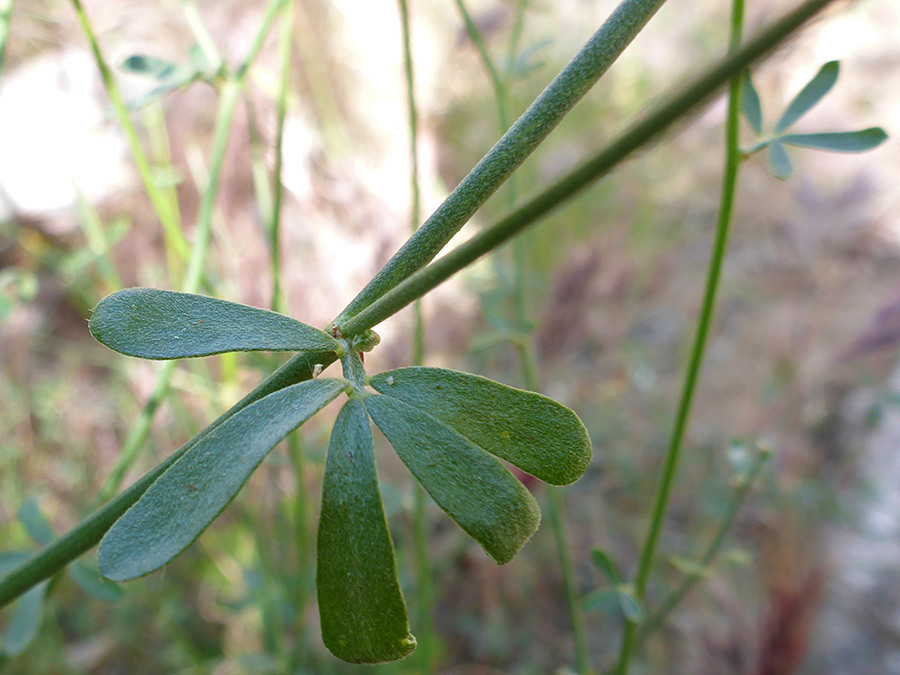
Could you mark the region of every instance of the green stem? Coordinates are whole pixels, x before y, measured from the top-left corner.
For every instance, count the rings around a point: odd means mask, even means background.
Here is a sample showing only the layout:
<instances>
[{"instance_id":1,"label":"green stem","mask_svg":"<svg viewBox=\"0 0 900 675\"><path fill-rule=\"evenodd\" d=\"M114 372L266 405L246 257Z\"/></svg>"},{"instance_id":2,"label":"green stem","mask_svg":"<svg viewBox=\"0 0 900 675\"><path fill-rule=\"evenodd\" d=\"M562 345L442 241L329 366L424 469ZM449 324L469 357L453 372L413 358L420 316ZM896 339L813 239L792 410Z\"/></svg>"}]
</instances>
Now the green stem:
<instances>
[{"instance_id":1,"label":"green stem","mask_svg":"<svg viewBox=\"0 0 900 675\"><path fill-rule=\"evenodd\" d=\"M0 581L0 607L31 586L50 576L97 543L104 533L162 472L159 467L167 468L190 447L235 412L265 395L283 387L311 377L312 367L317 363L328 365L336 358L332 353L312 354L300 353L278 370L197 436L121 494L58 540L38 553ZM195 292L199 286L211 232L213 210L220 174L234 113L250 66L258 55L272 22L286 0L273 0L268 7L261 26L247 57L238 70L234 80L224 86L215 130L211 172L198 215L197 233L183 287L186 292ZM164 397L175 362L164 366L150 400L143 410L137 426L132 431L109 478L101 489L102 496L112 494L133 462L148 433L153 415ZM79 0L73 0L102 70L106 66ZM118 89L109 95L118 97Z\"/></svg>"},{"instance_id":2,"label":"green stem","mask_svg":"<svg viewBox=\"0 0 900 675\"><path fill-rule=\"evenodd\" d=\"M479 30L462 0L456 0L457 7L463 19L466 30L477 50L483 65L488 73L494 92L502 134L508 127L507 96L505 83L488 52Z\"/></svg>"},{"instance_id":3,"label":"green stem","mask_svg":"<svg viewBox=\"0 0 900 675\"><path fill-rule=\"evenodd\" d=\"M83 520L73 529L31 557L14 570L0 580L0 608L36 584L54 575L69 563L97 544L108 529L143 493L151 484L188 450L232 415L253 402L277 390L311 378L315 365L320 364L327 367L337 358L333 352L299 353L195 437L109 502Z\"/></svg>"},{"instance_id":4,"label":"green stem","mask_svg":"<svg viewBox=\"0 0 900 675\"><path fill-rule=\"evenodd\" d=\"M293 528L297 567L294 577L294 601L300 620L298 624L298 641L304 648L306 644L304 630L305 626L304 613L309 597L310 568L309 563L313 556L310 542L308 517L309 511L309 503L306 485L306 463L305 450L298 434L292 434L287 438L289 455L295 480L296 489L293 502Z\"/></svg>"},{"instance_id":5,"label":"green stem","mask_svg":"<svg viewBox=\"0 0 900 675\"><path fill-rule=\"evenodd\" d=\"M577 672L581 675L587 675L592 673L587 637L581 601L565 525L564 508L561 490L554 486L547 486L548 501L547 505L548 513L563 577L563 584L568 613L572 628Z\"/></svg>"},{"instance_id":6,"label":"green stem","mask_svg":"<svg viewBox=\"0 0 900 675\"><path fill-rule=\"evenodd\" d=\"M260 51L264 39L278 10L287 0L271 0L261 26L246 58L238 70L233 80L227 82L222 88L214 134L210 171L199 208L195 238L181 290L186 293L196 293L200 285L211 238L214 210L221 173L235 111L244 87L248 70ZM161 371L152 395L142 411L137 425L133 427L112 471L102 486L95 502L107 499L117 491L125 475L136 460L149 432L153 416L169 390L170 380L178 362L166 363ZM99 47L96 53L99 58Z\"/></svg>"},{"instance_id":7,"label":"green stem","mask_svg":"<svg viewBox=\"0 0 900 675\"><path fill-rule=\"evenodd\" d=\"M725 164L716 234L711 253L702 305L689 361L662 471L661 479L657 490L647 535L641 551L635 583L635 595L639 601L643 601L677 470L697 382L699 377L714 312L716 295L724 262L732 216L738 169L741 159L739 144L739 119L741 76L737 71L730 79L728 109L725 131ZM634 646L638 624L628 621L624 628L617 673L626 675ZM744 0L733 0L729 50L733 54L738 52L742 33Z\"/></svg>"},{"instance_id":8,"label":"green stem","mask_svg":"<svg viewBox=\"0 0 900 675\"><path fill-rule=\"evenodd\" d=\"M736 52L727 56L699 76L679 88L680 92L666 99L661 105L634 124L590 159L504 218L484 230L440 259L415 273L354 316L339 325L342 335L352 336L374 326L434 288L458 271L502 244L599 178L607 174L633 152L653 141L681 117L697 108L720 87L750 64L774 48L816 14L835 0L808 0L770 26Z\"/></svg>"},{"instance_id":9,"label":"green stem","mask_svg":"<svg viewBox=\"0 0 900 675\"><path fill-rule=\"evenodd\" d=\"M2 75L3 65L4 65L7 45L10 32L10 28L13 5L13 0L0 0L0 75Z\"/></svg>"},{"instance_id":10,"label":"green stem","mask_svg":"<svg viewBox=\"0 0 900 675\"><path fill-rule=\"evenodd\" d=\"M582 675L590 673L590 659L583 616L579 599L572 558L565 530L561 492L553 486L548 486L548 512L563 576L565 598L572 627L577 670ZM521 337L517 343L526 389L540 393L540 388L530 332L531 324L528 318L524 242L518 237L514 242L515 297L517 324ZM498 121L502 132L508 127L507 108L507 88L487 50L480 33L465 6L463 0L455 0L468 32L479 53L483 64L492 82L498 111ZM518 18L514 21L518 28L515 32L510 44L517 42L521 27L524 2L518 2ZM516 199L514 176L509 179L508 201L510 209L514 208Z\"/></svg>"},{"instance_id":11,"label":"green stem","mask_svg":"<svg viewBox=\"0 0 900 675\"><path fill-rule=\"evenodd\" d=\"M182 7L189 26L207 62L212 65L218 70L222 64L222 60L214 41L200 14L196 5L192 0L182 0Z\"/></svg>"},{"instance_id":12,"label":"green stem","mask_svg":"<svg viewBox=\"0 0 900 675\"><path fill-rule=\"evenodd\" d=\"M169 386L171 378L178 364L178 361L168 361L160 370L152 393L142 409L137 419L131 427L127 437L119 453L115 464L98 491L91 504L89 510L110 499L118 490L126 474L136 461L139 453L149 433L154 415L169 392Z\"/></svg>"},{"instance_id":13,"label":"green stem","mask_svg":"<svg viewBox=\"0 0 900 675\"><path fill-rule=\"evenodd\" d=\"M594 160L599 166L578 169L572 181L581 185L551 188L554 194L543 193L489 230L489 239L494 243L472 259L497 246L554 206L553 197L558 201L575 192L589 180L592 172L599 175L610 170L610 158L620 160L637 148L653 139L680 116L696 107L703 98L754 60L775 46L834 0L808 0L692 84L687 94L673 99L645 122L633 128ZM173 456L146 474L131 487L52 544L36 554L0 581L0 606L4 605L32 586L49 577L97 543L105 531L174 460ZM315 365L329 366L337 358L333 352L299 353L175 454L179 456L193 443L202 438L225 419L250 403L272 392L310 378ZM378 303L379 307L367 316L345 324L357 330L343 334L350 337L378 322L387 303L396 307L395 312L455 272L453 257L464 246L409 278L415 290L407 301L402 299L411 292L402 286ZM474 253L485 244L483 238L476 246ZM471 255L474 251L470 247L463 257ZM444 261L451 258L449 266Z\"/></svg>"},{"instance_id":14,"label":"green stem","mask_svg":"<svg viewBox=\"0 0 900 675\"><path fill-rule=\"evenodd\" d=\"M413 487L413 530L418 602L419 626L416 631L418 639L418 657L423 665L423 672L432 673L434 658L435 629L433 620L434 592L431 566L428 556L428 537L427 502L425 490L417 482ZM421 208L418 149L418 116L415 93L414 63L412 53L408 0L398 0L402 28L409 136L411 201L410 226L412 233L418 228ZM413 365L418 366L424 364L425 348L425 336L421 300L417 300L413 307Z\"/></svg>"},{"instance_id":15,"label":"green stem","mask_svg":"<svg viewBox=\"0 0 900 675\"><path fill-rule=\"evenodd\" d=\"M71 0L79 22L91 48L105 88L130 147L131 153L144 187L163 228L167 244L170 248L170 264L174 265L177 258L185 259L189 254L189 246L187 241L165 195L154 179L152 169L115 78L102 53L95 33L80 0Z\"/></svg>"},{"instance_id":16,"label":"green stem","mask_svg":"<svg viewBox=\"0 0 900 675\"><path fill-rule=\"evenodd\" d=\"M177 183L172 177L174 171L171 152L171 145L166 125L165 111L161 99L147 105L143 110L143 123L148 135L148 141L150 149L151 161L159 168L164 168L165 174L169 178L160 189L163 194L167 196L169 207L176 222L182 223L178 200Z\"/></svg>"},{"instance_id":17,"label":"green stem","mask_svg":"<svg viewBox=\"0 0 900 675\"><path fill-rule=\"evenodd\" d=\"M86 201L83 194L76 187L78 220L86 239L89 249L96 260L99 273L109 292L113 292L122 288L122 283L110 255L110 245L102 221L93 206Z\"/></svg>"},{"instance_id":18,"label":"green stem","mask_svg":"<svg viewBox=\"0 0 900 675\"><path fill-rule=\"evenodd\" d=\"M700 566L705 569L712 565L733 525L737 513L762 469L771 457L771 451L766 448L758 451L746 473L738 479L727 505L725 513L709 545L699 561ZM636 636L635 647L639 648L647 638L660 626L671 611L679 605L684 598L703 577L697 574L687 575L678 586L667 594L656 608L648 614L640 626Z\"/></svg>"},{"instance_id":19,"label":"green stem","mask_svg":"<svg viewBox=\"0 0 900 675\"><path fill-rule=\"evenodd\" d=\"M283 196L283 184L282 180L284 131L287 109L287 97L290 79L293 30L293 6L291 2L285 9L282 15L279 39L280 78L277 105L277 115L275 141L275 153L271 220L269 227L272 285L272 297L271 304L273 311L280 312L284 310L284 300L281 282L280 247L280 232Z\"/></svg>"},{"instance_id":20,"label":"green stem","mask_svg":"<svg viewBox=\"0 0 900 675\"><path fill-rule=\"evenodd\" d=\"M413 272L427 264L463 226L475 212L525 160L618 57L665 0L624 0L579 52L426 221L342 312L336 323L342 325Z\"/></svg>"}]
</instances>

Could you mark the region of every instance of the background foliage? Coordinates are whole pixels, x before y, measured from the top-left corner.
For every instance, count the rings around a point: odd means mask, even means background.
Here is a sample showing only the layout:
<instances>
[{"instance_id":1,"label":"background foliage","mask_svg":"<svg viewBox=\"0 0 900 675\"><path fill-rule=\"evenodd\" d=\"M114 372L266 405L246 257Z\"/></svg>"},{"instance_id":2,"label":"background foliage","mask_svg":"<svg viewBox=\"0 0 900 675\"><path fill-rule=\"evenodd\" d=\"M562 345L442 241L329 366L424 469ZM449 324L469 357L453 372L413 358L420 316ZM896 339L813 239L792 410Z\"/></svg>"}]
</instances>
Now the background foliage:
<instances>
[{"instance_id":1,"label":"background foliage","mask_svg":"<svg viewBox=\"0 0 900 675\"><path fill-rule=\"evenodd\" d=\"M706 673L875 672L896 657L894 608L900 596L892 539L900 519L890 468L900 465L896 374L900 152L894 139L871 154L847 157L792 149L796 175L785 183L773 180L759 155L744 167L717 319L662 549L672 560L660 566L665 583L677 584L728 506L732 478L757 440L766 438L775 456L739 518L720 561L644 653L646 671ZM86 7L113 66L135 53L153 54L180 68L164 74L178 90L134 116L164 198L177 207L185 232L161 229L134 173L69 2L16 2L0 87L0 363L0 539L3 550L28 549L73 525L99 491L164 366L119 357L91 340L85 320L100 298L123 285L180 288L207 179L217 97L206 83L180 87L198 73L215 78L215 60L192 50L190 5L89 2ZM586 422L599 457L585 477L564 493L579 589L589 601L610 584L591 561L590 550L601 547L629 574L634 567L696 315L717 204L723 105L719 103L523 236L540 374L548 394L574 408ZM91 576L91 560L53 581L35 642L5 664L9 672L283 672L345 672L319 643L310 554L329 431L337 409L329 408L299 434L307 463L299 485L288 470L299 449L279 448L215 525L166 571L123 587L124 598ZM407 236L409 199L399 18L392 4L298 2L284 144L283 286L288 313L314 326L324 326ZM545 526L514 561L500 570L432 505L428 533L437 593L438 661L447 672L547 672L572 665L572 646L551 533ZM822 20L753 74L768 121L825 62L840 58L843 73L833 92L791 131L883 126L897 139L900 117L897 78L899 10L890 0L867 0ZM725 49L727 17L721 2L665 6L614 68L524 167L517 182L523 195L553 179L620 128L655 94ZM493 91L451 2L412 4L425 212L453 187L497 137ZM274 30L236 110L215 208L205 293L264 307L272 301L265 206L254 189L274 161L279 55ZM428 365L459 368L522 387L516 352L506 339L516 328L511 255L503 251L430 295L424 304ZM129 483L256 385L275 356L230 354L177 365ZM537 2L527 10L509 106L517 115L610 11L614 3ZM376 432L376 451L402 587L410 596L415 576L411 535L412 481ZM263 10L258 3L200 3L213 42L232 64L244 57ZM379 330L384 342L366 358L373 372L410 363L410 315L404 312ZM597 601L586 617L595 664L614 659L621 606ZM512 25L513 3L470 3L492 53L502 59ZM148 96L155 83L117 69L128 101ZM775 15L780 3L749 2L749 27ZM507 208L501 194L477 218L488 223ZM416 671L413 659L383 670Z\"/></svg>"}]
</instances>

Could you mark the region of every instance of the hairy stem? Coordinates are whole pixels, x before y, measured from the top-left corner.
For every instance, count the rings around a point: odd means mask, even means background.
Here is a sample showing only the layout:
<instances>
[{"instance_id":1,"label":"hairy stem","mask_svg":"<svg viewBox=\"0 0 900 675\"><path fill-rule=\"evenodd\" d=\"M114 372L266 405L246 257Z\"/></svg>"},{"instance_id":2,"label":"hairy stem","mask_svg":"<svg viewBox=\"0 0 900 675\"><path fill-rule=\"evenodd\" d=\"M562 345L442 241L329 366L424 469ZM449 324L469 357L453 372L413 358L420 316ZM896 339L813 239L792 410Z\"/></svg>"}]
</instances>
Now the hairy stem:
<instances>
[{"instance_id":1,"label":"hairy stem","mask_svg":"<svg viewBox=\"0 0 900 675\"><path fill-rule=\"evenodd\" d=\"M564 595L572 627L577 673L584 675L590 672L590 660L582 611L579 599L572 558L565 530L561 492L555 486L547 486L548 498L547 507L564 583ZM525 387L531 391L540 392L540 385L535 364L534 348L531 336L531 323L528 318L526 286L526 269L524 243L520 237L514 240L514 290L517 328L521 337L515 342L518 348ZM489 54L479 31L466 8L463 0L455 0L462 17L467 31L475 46L493 85L501 134L508 126L507 106L508 92L506 84ZM515 53L514 46L521 28L524 3L520 1L517 6L517 15L514 25L519 27L513 33L510 48L511 61ZM516 199L514 175L509 180L507 193L509 208L514 208Z\"/></svg>"},{"instance_id":2,"label":"hairy stem","mask_svg":"<svg viewBox=\"0 0 900 675\"><path fill-rule=\"evenodd\" d=\"M426 221L342 312L335 323L341 325L402 281L407 276L430 262L481 206L546 137L618 57L665 0L624 0L580 51Z\"/></svg>"},{"instance_id":3,"label":"hairy stem","mask_svg":"<svg viewBox=\"0 0 900 675\"><path fill-rule=\"evenodd\" d=\"M333 352L299 353L191 440L105 505L80 522L76 527L31 557L14 570L0 580L0 608L31 587L55 574L68 564L98 543L104 534L112 525L146 490L152 483L194 445L232 415L253 402L277 390L311 378L315 364L330 365L337 358Z\"/></svg>"},{"instance_id":4,"label":"hairy stem","mask_svg":"<svg viewBox=\"0 0 900 675\"><path fill-rule=\"evenodd\" d=\"M390 294L373 304L373 309L344 324L346 336L352 336L374 325L419 297L460 269L457 265L464 260L472 261L501 244L596 178L606 173L636 149L652 141L678 118L694 109L719 86L779 43L834 0L807 0L803 4L764 31L756 38L688 85L684 93L674 97L573 173L446 257L413 275ZM4 605L32 586L54 574L97 543L103 534L168 466L189 447L228 417L255 400L284 387L311 378L314 365L328 366L337 358L333 352L301 353L295 356L195 438L129 488L55 542L36 554L0 581L0 606Z\"/></svg>"},{"instance_id":5,"label":"hairy stem","mask_svg":"<svg viewBox=\"0 0 900 675\"><path fill-rule=\"evenodd\" d=\"M714 312L716 295L724 262L732 217L738 170L741 159L739 144L739 116L741 77L739 71L730 78L727 118L725 128L725 164L718 221L709 264L702 305L689 361L662 471L661 479L657 490L647 535L641 551L635 583L635 595L638 601L643 601L674 482L683 445L684 436L689 420L694 394L699 377ZM619 675L626 675L633 650L638 623L626 622L623 633L620 655L616 670ZM744 0L733 0L729 50L732 54L738 50L742 33Z\"/></svg>"},{"instance_id":6,"label":"hairy stem","mask_svg":"<svg viewBox=\"0 0 900 675\"><path fill-rule=\"evenodd\" d=\"M656 139L678 119L696 109L720 87L754 61L773 49L807 21L835 0L808 0L767 28L741 48L686 84L653 111L643 117L587 161L504 218L484 230L443 257L415 273L360 312L340 325L342 335L352 336L376 325L437 286L455 273L504 243L595 181L608 173L631 154Z\"/></svg>"}]
</instances>

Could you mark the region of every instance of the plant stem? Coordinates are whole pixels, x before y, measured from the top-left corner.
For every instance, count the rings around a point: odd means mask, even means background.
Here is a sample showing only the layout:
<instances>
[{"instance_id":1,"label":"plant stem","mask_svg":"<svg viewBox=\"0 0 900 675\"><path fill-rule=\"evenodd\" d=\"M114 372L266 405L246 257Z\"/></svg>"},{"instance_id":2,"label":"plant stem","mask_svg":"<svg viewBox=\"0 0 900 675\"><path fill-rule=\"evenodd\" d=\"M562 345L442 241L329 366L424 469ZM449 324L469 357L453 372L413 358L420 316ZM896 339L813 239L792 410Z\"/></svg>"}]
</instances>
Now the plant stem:
<instances>
[{"instance_id":1,"label":"plant stem","mask_svg":"<svg viewBox=\"0 0 900 675\"><path fill-rule=\"evenodd\" d=\"M181 0L182 8L189 26L207 62L212 65L217 69L221 66L222 60L214 41L202 19L197 7L193 0Z\"/></svg>"},{"instance_id":2,"label":"plant stem","mask_svg":"<svg viewBox=\"0 0 900 675\"><path fill-rule=\"evenodd\" d=\"M154 179L152 169L113 73L101 51L96 35L82 5L81 0L71 0L79 22L91 48L105 88L130 147L131 153L145 190L164 231L167 244L170 248L169 253L170 268L177 266L177 261L186 258L189 254L189 245L173 212L168 201Z\"/></svg>"},{"instance_id":3,"label":"plant stem","mask_svg":"<svg viewBox=\"0 0 900 675\"><path fill-rule=\"evenodd\" d=\"M280 79L278 92L275 143L275 154L271 219L269 227L272 285L272 297L271 304L273 311L280 312L284 311L284 300L281 282L280 247L280 231L283 197L283 184L282 180L284 131L287 109L287 97L290 80L293 32L293 3L290 2L282 14L279 39Z\"/></svg>"},{"instance_id":4,"label":"plant stem","mask_svg":"<svg viewBox=\"0 0 900 675\"><path fill-rule=\"evenodd\" d=\"M624 0L579 52L426 221L342 312L335 323L340 326L415 271L427 264L544 139L618 57L665 0Z\"/></svg>"},{"instance_id":5,"label":"plant stem","mask_svg":"<svg viewBox=\"0 0 900 675\"><path fill-rule=\"evenodd\" d=\"M54 574L66 564L96 544L113 522L129 508L161 473L194 444L231 415L252 402L283 387L310 378L314 364L328 365L336 359L333 353L301 353L294 357L193 439L117 497L83 521L71 531L32 557L0 581L0 607L34 584ZM261 26L247 57L238 70L233 80L225 85L220 103L215 132L211 172L198 215L197 233L183 287L186 292L195 292L199 286L211 232L213 211L219 178L235 109L250 66L258 54L275 16L287 0L271 0ZM100 491L101 499L114 493L125 474L135 460L148 432L153 415L163 399L176 361L165 365L159 376L154 392L129 436L116 464ZM79 0L72 0L101 68L105 82L112 82L111 96L121 100Z\"/></svg>"},{"instance_id":6,"label":"plant stem","mask_svg":"<svg viewBox=\"0 0 900 675\"><path fill-rule=\"evenodd\" d=\"M299 353L195 437L105 505L87 517L67 533L28 559L0 580L0 608L36 584L55 574L65 566L98 543L104 534L112 525L143 493L151 484L188 450L232 415L248 405L273 392L290 385L311 378L316 364L329 365L337 358L334 352Z\"/></svg>"},{"instance_id":7,"label":"plant stem","mask_svg":"<svg viewBox=\"0 0 900 675\"><path fill-rule=\"evenodd\" d=\"M707 568L712 564L731 529L738 511L763 467L771 457L771 452L767 447L758 451L746 473L738 479L728 503L723 517L709 545L699 561L700 567ZM677 587L668 593L654 610L648 614L640 625L635 642L635 647L639 648L647 638L660 626L671 611L680 604L683 599L701 579L703 575L693 574L687 576Z\"/></svg>"},{"instance_id":8,"label":"plant stem","mask_svg":"<svg viewBox=\"0 0 900 675\"><path fill-rule=\"evenodd\" d=\"M88 247L97 262L98 270L103 281L109 292L113 292L122 288L122 284L110 255L110 247L103 224L96 210L86 200L81 192L76 188L78 220L85 237Z\"/></svg>"},{"instance_id":9,"label":"plant stem","mask_svg":"<svg viewBox=\"0 0 900 675\"><path fill-rule=\"evenodd\" d=\"M427 504L426 492L416 481L413 487L413 530L418 602L419 626L416 631L418 640L417 652L425 673L433 672L435 632L433 617L434 607L434 591L431 566L428 556L428 524L426 508ZM411 205L410 227L413 234L418 227L421 209L418 150L418 117L415 93L414 63L412 54L410 20L407 0L398 0L402 28L409 136ZM415 366L423 365L425 353L425 338L421 299L413 304L413 350L412 361Z\"/></svg>"},{"instance_id":10,"label":"plant stem","mask_svg":"<svg viewBox=\"0 0 900 675\"><path fill-rule=\"evenodd\" d=\"M626 130L587 161L507 216L484 230L440 259L413 274L356 315L339 325L342 335L353 336L376 325L437 286L455 273L502 244L599 178L607 174L633 152L653 141L681 117L694 110L720 87L754 61L773 49L807 21L835 0L808 0L764 30L740 49L724 58L699 76L679 87L679 91Z\"/></svg>"},{"instance_id":11,"label":"plant stem","mask_svg":"<svg viewBox=\"0 0 900 675\"><path fill-rule=\"evenodd\" d=\"M199 288L211 238L214 209L219 185L219 181L237 104L240 99L250 65L257 56L277 10L286 0L272 0L250 51L232 81L227 82L222 89L215 127L210 171L199 208L195 238L181 290L186 293L196 293ZM131 430L111 472L103 484L94 503L98 503L110 498L118 489L125 475L136 460L149 432L152 420L159 406L168 394L170 381L178 363L174 361L164 365L158 377L153 393L142 411L137 424ZM101 59L98 45L95 54Z\"/></svg>"},{"instance_id":12,"label":"plant stem","mask_svg":"<svg viewBox=\"0 0 900 675\"><path fill-rule=\"evenodd\" d=\"M0 77L2 73L10 31L11 19L14 0L0 0Z\"/></svg>"},{"instance_id":13,"label":"plant stem","mask_svg":"<svg viewBox=\"0 0 900 675\"><path fill-rule=\"evenodd\" d=\"M716 295L727 248L739 165L741 160L739 145L739 116L741 77L739 72L732 75L729 84L728 112L725 127L725 164L716 234L711 253L702 305L683 387L654 504L649 527L641 552L635 583L635 595L638 601L643 601L677 470L697 382L699 377L714 312ZM626 675L633 649L638 625L633 622L625 622L617 673ZM733 54L739 49L742 33L744 0L733 0L729 50Z\"/></svg>"},{"instance_id":14,"label":"plant stem","mask_svg":"<svg viewBox=\"0 0 900 675\"><path fill-rule=\"evenodd\" d=\"M305 625L303 618L305 608L308 601L308 586L310 579L309 562L312 558L312 551L310 543L308 516L309 511L306 484L306 463L305 450L298 434L290 434L287 440L290 459L295 479L296 491L294 498L292 511L294 540L297 562L294 603L301 618L298 627L298 633L302 635Z\"/></svg>"},{"instance_id":15,"label":"plant stem","mask_svg":"<svg viewBox=\"0 0 900 675\"><path fill-rule=\"evenodd\" d=\"M436 286L461 268L454 266L468 257L471 261L498 246L596 177L605 173L634 150L650 142L682 115L690 111L719 86L776 45L835 0L808 0L786 15L733 55L725 59L691 85L684 94L674 97L658 111L625 133L592 160L546 192L542 193L512 214L439 261L414 274L396 289L373 305L376 309L343 324L352 328L345 336L353 336L377 323ZM29 588L52 575L97 543L111 524L133 504L154 480L192 445L237 411L268 394L295 383L310 379L315 365L329 366L337 358L333 352L303 353L296 355L192 440L118 496L55 542L33 556L0 581L0 608ZM394 308L384 316L387 307Z\"/></svg>"},{"instance_id":16,"label":"plant stem","mask_svg":"<svg viewBox=\"0 0 900 675\"><path fill-rule=\"evenodd\" d=\"M580 604L572 559L565 530L562 499L559 490L553 486L547 486L549 518L563 577L564 595L572 627L577 672L584 675L590 672L590 660L583 617ZM514 242L515 300L517 323L520 338L515 342L518 348L525 387L531 391L540 392L540 384L538 378L528 316L524 241L518 237ZM463 0L455 0L462 16L468 33L478 51L483 64L492 82L495 96L501 133L508 127L507 104L508 90L487 50L478 28L466 8ZM514 46L521 28L524 3L520 1L517 6L516 30L511 41L510 53L514 54ZM509 208L514 208L516 199L514 175L509 178L508 198Z\"/></svg>"}]
</instances>

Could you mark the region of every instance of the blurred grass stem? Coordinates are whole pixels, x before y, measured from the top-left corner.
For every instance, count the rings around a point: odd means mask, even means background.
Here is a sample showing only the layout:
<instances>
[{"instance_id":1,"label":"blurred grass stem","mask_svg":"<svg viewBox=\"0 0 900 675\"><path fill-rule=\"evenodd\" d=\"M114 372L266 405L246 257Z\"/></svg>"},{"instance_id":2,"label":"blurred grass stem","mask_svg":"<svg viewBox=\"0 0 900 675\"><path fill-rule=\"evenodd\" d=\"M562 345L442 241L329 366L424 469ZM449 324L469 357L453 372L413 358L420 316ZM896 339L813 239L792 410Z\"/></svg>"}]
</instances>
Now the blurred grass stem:
<instances>
[{"instance_id":1,"label":"blurred grass stem","mask_svg":"<svg viewBox=\"0 0 900 675\"><path fill-rule=\"evenodd\" d=\"M234 113L244 85L249 66L257 56L276 12L286 0L273 0L270 4L259 32L249 53L233 79L224 85L218 111L214 137L210 172L199 209L195 239L190 251L189 262L181 290L187 293L196 293L199 288L211 238L214 207L219 185L219 180L233 120ZM159 374L151 396L128 435L115 465L101 487L93 505L104 502L115 494L126 474L136 460L149 432L153 417L168 393L171 378L178 362L169 362L164 365ZM98 63L105 63L96 41L92 40ZM169 203L160 190L160 198ZM114 96L113 90L109 90L110 98ZM80 7L79 0L72 1ZM87 20L83 11L80 16ZM140 153L146 159L141 148Z\"/></svg>"},{"instance_id":2,"label":"blurred grass stem","mask_svg":"<svg viewBox=\"0 0 900 675\"><path fill-rule=\"evenodd\" d=\"M429 673L433 670L436 638L433 616L434 606L434 587L431 567L428 556L428 541L427 498L424 488L416 481L413 487L413 530L419 617L417 656L422 664L422 672ZM407 0L398 0L403 39L404 67L406 87L410 161L410 181L411 199L410 228L414 234L419 224L421 207L418 148L418 116L415 93L415 84L409 11ZM425 338L421 299L413 303L413 365L420 366L424 364L425 350Z\"/></svg>"},{"instance_id":3,"label":"blurred grass stem","mask_svg":"<svg viewBox=\"0 0 900 675\"><path fill-rule=\"evenodd\" d=\"M710 568L733 525L736 515L761 471L771 456L771 451L766 448L758 450L745 474L739 477L726 506L725 513L708 547L699 560L699 566L703 569ZM677 607L690 591L704 576L700 574L688 574L682 582L667 594L660 603L645 618L639 627L635 641L635 648L640 648L645 640L661 625L672 610Z\"/></svg>"},{"instance_id":4,"label":"blurred grass stem","mask_svg":"<svg viewBox=\"0 0 900 675\"><path fill-rule=\"evenodd\" d=\"M677 91L619 135L585 162L508 215L482 231L443 257L411 275L360 312L339 325L343 335L352 336L376 325L437 286L455 273L504 243L598 179L606 175L635 151L651 143L683 116L695 110L731 78L740 74L744 68L774 48L820 11L836 0L808 0L766 28L737 51L725 57L690 81L677 87Z\"/></svg>"},{"instance_id":5,"label":"blurred grass stem","mask_svg":"<svg viewBox=\"0 0 900 675\"><path fill-rule=\"evenodd\" d=\"M584 622L570 550L565 529L562 498L560 491L554 486L547 485L548 498L547 507L564 583L564 595L572 628L577 672L582 675L590 673L590 659ZM538 377L527 304L526 285L525 243L520 236L513 241L514 287L517 329L521 338L515 342L519 356L526 389L537 392L541 389ZM486 47L479 30L467 9L463 0L455 0L468 33L479 54L493 86L501 134L509 127L508 113L508 89L505 79L501 76ZM510 42L507 76L514 61L517 43L521 33L525 6L525 2L519 1L517 7L514 28ZM507 189L508 206L511 211L516 203L515 174L509 177Z\"/></svg>"},{"instance_id":6,"label":"blurred grass stem","mask_svg":"<svg viewBox=\"0 0 900 675\"><path fill-rule=\"evenodd\" d=\"M517 210L438 261L413 274L414 265L406 271L408 279L344 325L353 328L344 336L352 336L374 325L424 294L470 262L501 244L576 193L592 181L605 174L634 151L654 140L679 118L695 109L712 93L753 61L772 49L811 18L835 0L808 0L767 28L744 46L683 87L682 91L626 131L586 163ZM109 527L140 497L150 484L191 447L237 411L268 394L295 383L312 378L314 365L328 367L336 358L334 352L302 353L296 355L198 435L100 509L89 516L67 533L34 555L0 580L0 606L4 605L31 587L54 574L97 543Z\"/></svg>"},{"instance_id":7,"label":"blurred grass stem","mask_svg":"<svg viewBox=\"0 0 900 675\"><path fill-rule=\"evenodd\" d=\"M174 273L190 253L190 247L183 233L176 214L172 209L169 201L154 178L153 171L114 75L101 51L96 34L80 0L71 0L79 23L88 41L101 76L103 84L129 145L130 150L143 185L163 229L169 261L170 275Z\"/></svg>"},{"instance_id":8,"label":"blurred grass stem","mask_svg":"<svg viewBox=\"0 0 900 675\"><path fill-rule=\"evenodd\" d=\"M742 158L739 146L739 124L741 71L733 74L730 80L727 115L725 127L725 161L718 221L710 259L702 304L688 366L654 504L647 535L641 551L635 583L635 595L639 603L643 603L647 587L678 466L697 382L700 374L709 333L712 325L717 291L725 258L732 217L738 170ZM639 623L627 621L624 627L619 659L616 670L619 675L626 675L635 644ZM729 46L729 52L733 54L739 49L743 26L744 0L732 0L732 11Z\"/></svg>"},{"instance_id":9,"label":"blurred grass stem","mask_svg":"<svg viewBox=\"0 0 900 675\"><path fill-rule=\"evenodd\" d=\"M14 0L0 0L0 82L2 82L2 74L5 61L6 49L10 32L10 27Z\"/></svg>"}]
</instances>

